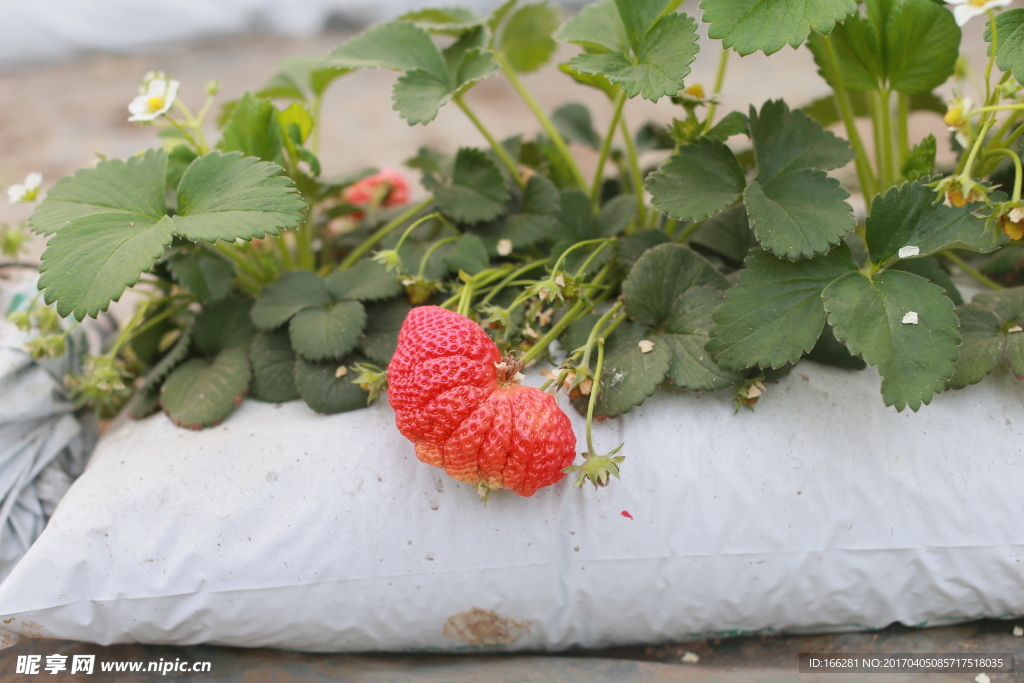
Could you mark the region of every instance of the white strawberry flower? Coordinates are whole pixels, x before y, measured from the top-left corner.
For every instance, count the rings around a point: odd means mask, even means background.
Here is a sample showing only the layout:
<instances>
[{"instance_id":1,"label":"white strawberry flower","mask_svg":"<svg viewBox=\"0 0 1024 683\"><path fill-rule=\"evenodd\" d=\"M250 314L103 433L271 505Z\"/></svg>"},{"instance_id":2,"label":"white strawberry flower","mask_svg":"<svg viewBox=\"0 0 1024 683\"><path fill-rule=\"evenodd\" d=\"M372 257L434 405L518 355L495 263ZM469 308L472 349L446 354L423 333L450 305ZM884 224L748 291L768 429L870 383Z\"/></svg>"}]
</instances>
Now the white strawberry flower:
<instances>
[{"instance_id":1,"label":"white strawberry flower","mask_svg":"<svg viewBox=\"0 0 1024 683\"><path fill-rule=\"evenodd\" d=\"M962 27L972 18L986 13L989 9L1004 7L1010 5L1013 0L945 0L950 4L955 5L953 12L955 20L958 26Z\"/></svg>"},{"instance_id":2,"label":"white strawberry flower","mask_svg":"<svg viewBox=\"0 0 1024 683\"><path fill-rule=\"evenodd\" d=\"M970 146L969 136L971 129L969 120L971 111L973 107L973 101L968 97L957 97L948 101L946 113L943 118L949 130L954 133L957 140L962 147L966 148Z\"/></svg>"},{"instance_id":3,"label":"white strawberry flower","mask_svg":"<svg viewBox=\"0 0 1024 683\"><path fill-rule=\"evenodd\" d=\"M38 197L41 188L42 178L41 173L34 172L28 174L23 184L19 184L11 185L7 190L8 198L10 203L25 203L35 201Z\"/></svg>"},{"instance_id":4,"label":"white strawberry flower","mask_svg":"<svg viewBox=\"0 0 1024 683\"><path fill-rule=\"evenodd\" d=\"M146 122L154 120L168 111L176 98L180 83L167 77L165 73L152 71L147 73L140 88L140 94L128 106L131 116L128 120L132 122Z\"/></svg>"}]
</instances>

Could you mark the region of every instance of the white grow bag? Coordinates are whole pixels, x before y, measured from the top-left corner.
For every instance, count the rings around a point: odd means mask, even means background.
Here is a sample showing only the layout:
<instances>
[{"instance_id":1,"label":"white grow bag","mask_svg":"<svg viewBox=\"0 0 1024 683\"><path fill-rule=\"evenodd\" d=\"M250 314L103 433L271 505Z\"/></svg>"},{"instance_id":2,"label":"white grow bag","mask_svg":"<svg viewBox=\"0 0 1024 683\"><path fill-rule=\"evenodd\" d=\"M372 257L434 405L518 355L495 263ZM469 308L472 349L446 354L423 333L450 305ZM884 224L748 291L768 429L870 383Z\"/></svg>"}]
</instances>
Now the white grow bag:
<instances>
[{"instance_id":1,"label":"white grow bag","mask_svg":"<svg viewBox=\"0 0 1024 683\"><path fill-rule=\"evenodd\" d=\"M207 643L320 651L456 649L482 645L509 650L595 647L698 638L710 634L884 627L890 623L929 624L1024 613L1024 514L1020 493L1024 477L1022 384L1006 376L939 397L917 414L883 408L874 371L857 374L804 362L767 393L754 412L734 413L727 396L658 394L623 418L596 425L596 442L605 451L625 441L623 478L605 489L573 490L570 478L527 499L496 491L485 508L473 489L416 460L386 405L332 417L316 416L301 402L277 406L248 401L222 426L198 433L177 429L163 415L117 427L102 441L88 469L67 494L45 532L0 588L0 623L18 633L98 642ZM584 421L570 410L578 436Z\"/></svg>"}]
</instances>

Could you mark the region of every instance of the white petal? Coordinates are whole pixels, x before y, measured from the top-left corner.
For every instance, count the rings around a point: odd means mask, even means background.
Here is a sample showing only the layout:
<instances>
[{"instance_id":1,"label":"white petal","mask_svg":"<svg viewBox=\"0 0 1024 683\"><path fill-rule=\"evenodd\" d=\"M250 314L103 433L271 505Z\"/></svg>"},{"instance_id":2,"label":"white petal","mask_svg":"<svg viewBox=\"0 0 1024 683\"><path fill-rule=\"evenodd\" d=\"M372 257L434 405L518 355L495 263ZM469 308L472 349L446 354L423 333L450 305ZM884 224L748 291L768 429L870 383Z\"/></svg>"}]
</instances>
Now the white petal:
<instances>
[{"instance_id":1,"label":"white petal","mask_svg":"<svg viewBox=\"0 0 1024 683\"><path fill-rule=\"evenodd\" d=\"M947 4L958 5L960 5L968 2L971 0L946 0Z\"/></svg>"},{"instance_id":2,"label":"white petal","mask_svg":"<svg viewBox=\"0 0 1024 683\"><path fill-rule=\"evenodd\" d=\"M7 189L8 198L10 203L19 203L23 201L28 192L27 188L23 185L14 184Z\"/></svg>"},{"instance_id":3,"label":"white petal","mask_svg":"<svg viewBox=\"0 0 1024 683\"><path fill-rule=\"evenodd\" d=\"M908 311L902 319L902 324L913 324L915 325L919 323L919 318L918 313L913 311Z\"/></svg>"},{"instance_id":4,"label":"white petal","mask_svg":"<svg viewBox=\"0 0 1024 683\"><path fill-rule=\"evenodd\" d=\"M167 104L167 108L168 110L177 97L178 92L180 85L179 81L171 80L165 96Z\"/></svg>"},{"instance_id":5,"label":"white petal","mask_svg":"<svg viewBox=\"0 0 1024 683\"><path fill-rule=\"evenodd\" d=\"M1008 215L1011 221L1015 223L1019 223L1024 221L1024 209L1019 207L1015 207L1010 211Z\"/></svg>"},{"instance_id":6,"label":"white petal","mask_svg":"<svg viewBox=\"0 0 1024 683\"><path fill-rule=\"evenodd\" d=\"M968 4L960 4L955 7L953 11L956 22L958 26L963 27L968 21L974 17L981 15L985 13L985 9Z\"/></svg>"},{"instance_id":7,"label":"white petal","mask_svg":"<svg viewBox=\"0 0 1024 683\"><path fill-rule=\"evenodd\" d=\"M687 650L681 658L681 663L692 663L694 664L699 662L700 658L696 653Z\"/></svg>"},{"instance_id":8,"label":"white petal","mask_svg":"<svg viewBox=\"0 0 1024 683\"><path fill-rule=\"evenodd\" d=\"M148 104L149 96L145 95L141 95L133 99L128 106L129 111L132 115L128 120L129 122L146 121L153 121L159 114L148 112Z\"/></svg>"},{"instance_id":9,"label":"white petal","mask_svg":"<svg viewBox=\"0 0 1024 683\"><path fill-rule=\"evenodd\" d=\"M906 246L899 249L898 254L898 258L907 258L916 256L920 255L920 248L916 246Z\"/></svg>"}]
</instances>

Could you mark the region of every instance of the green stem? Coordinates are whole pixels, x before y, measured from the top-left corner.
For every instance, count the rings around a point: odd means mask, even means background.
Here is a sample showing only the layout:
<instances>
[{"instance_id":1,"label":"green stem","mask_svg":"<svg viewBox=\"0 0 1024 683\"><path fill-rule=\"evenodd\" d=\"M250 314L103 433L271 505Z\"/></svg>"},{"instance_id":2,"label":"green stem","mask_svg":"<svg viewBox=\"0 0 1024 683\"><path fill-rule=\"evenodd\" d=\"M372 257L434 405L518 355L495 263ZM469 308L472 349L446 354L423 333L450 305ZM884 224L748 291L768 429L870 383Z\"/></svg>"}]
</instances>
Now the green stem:
<instances>
[{"instance_id":1,"label":"green stem","mask_svg":"<svg viewBox=\"0 0 1024 683\"><path fill-rule=\"evenodd\" d=\"M694 232L700 228L704 221L694 221L687 225L678 238L674 240L676 243L683 244L691 237Z\"/></svg>"},{"instance_id":2,"label":"green stem","mask_svg":"<svg viewBox=\"0 0 1024 683\"><path fill-rule=\"evenodd\" d=\"M575 243L563 252L555 263L552 269L552 273L558 272L568 254L579 248L593 244L604 243L610 242L612 238L598 238L596 239L586 240Z\"/></svg>"},{"instance_id":3,"label":"green stem","mask_svg":"<svg viewBox=\"0 0 1024 683\"><path fill-rule=\"evenodd\" d=\"M878 91L879 104L881 119L881 131L876 131L876 136L881 138L882 146L882 165L885 173L879 175L885 180L880 183L880 190L886 189L893 184L894 178L898 176L898 169L894 166L893 143L893 134L891 122L891 109L890 92L887 88Z\"/></svg>"},{"instance_id":4,"label":"green stem","mask_svg":"<svg viewBox=\"0 0 1024 683\"><path fill-rule=\"evenodd\" d=\"M625 142L635 194L636 206L636 216L633 222L633 226L643 226L646 222L646 207L644 199L644 190L642 174L635 145L624 117L620 119L621 132Z\"/></svg>"},{"instance_id":5,"label":"green stem","mask_svg":"<svg viewBox=\"0 0 1024 683\"><path fill-rule=\"evenodd\" d=\"M508 170L517 184L522 187L526 184L516 164L511 158L503 146L498 142L484 125L482 121L472 112L461 96L456 96L454 101L486 139Z\"/></svg>"},{"instance_id":6,"label":"green stem","mask_svg":"<svg viewBox=\"0 0 1024 683\"><path fill-rule=\"evenodd\" d=\"M587 270L593 262L596 257L608 246L610 245L612 240L608 239L594 250L577 270L573 277L578 280L584 276Z\"/></svg>"},{"instance_id":7,"label":"green stem","mask_svg":"<svg viewBox=\"0 0 1024 683\"><path fill-rule=\"evenodd\" d=\"M595 209L599 206L600 202L601 190L603 183L604 166L610 153L611 146L624 106L626 99L625 91L621 91L618 96L615 105L612 121L607 134L604 139L600 151L598 161L591 190L591 198L592 204Z\"/></svg>"},{"instance_id":8,"label":"green stem","mask_svg":"<svg viewBox=\"0 0 1024 683\"><path fill-rule=\"evenodd\" d=\"M614 304L594 325L583 349L583 354L581 366L589 369L589 362L592 348L599 337L607 337L603 330L609 319L613 317L624 307L624 303L620 301Z\"/></svg>"},{"instance_id":9,"label":"green stem","mask_svg":"<svg viewBox=\"0 0 1024 683\"><path fill-rule=\"evenodd\" d=\"M292 270L296 266L295 261L286 242L285 232L281 232L276 238L277 245L282 258L285 269Z\"/></svg>"},{"instance_id":10,"label":"green stem","mask_svg":"<svg viewBox=\"0 0 1024 683\"><path fill-rule=\"evenodd\" d=\"M898 175L906 162L909 152L909 126L908 122L909 116L909 95L901 92L897 92L898 114L899 168L896 169Z\"/></svg>"},{"instance_id":11,"label":"green stem","mask_svg":"<svg viewBox=\"0 0 1024 683\"><path fill-rule=\"evenodd\" d=\"M519 276L536 268L547 264L551 258L545 258L540 260L529 263L513 271L506 277L493 289L488 294L480 303L482 307L487 304L510 283L515 281Z\"/></svg>"},{"instance_id":12,"label":"green stem","mask_svg":"<svg viewBox=\"0 0 1024 683\"><path fill-rule=\"evenodd\" d=\"M312 228L310 217L307 212L306 218L298 227L296 231L297 262L299 269L311 270L315 269L316 263L316 259L312 244L313 239Z\"/></svg>"},{"instance_id":13,"label":"green stem","mask_svg":"<svg viewBox=\"0 0 1024 683\"><path fill-rule=\"evenodd\" d=\"M144 318L145 314L152 303L152 299L140 303L128 324L124 325L110 350L106 354L111 358L115 358L124 344L128 342L132 335L133 331Z\"/></svg>"},{"instance_id":14,"label":"green stem","mask_svg":"<svg viewBox=\"0 0 1024 683\"><path fill-rule=\"evenodd\" d=\"M991 88L991 73L994 65L998 43L998 34L994 12L991 9L986 12L989 18L989 25L991 33L991 41L989 49L990 57L986 68L985 75L986 98L985 101L986 105L991 104L992 89Z\"/></svg>"},{"instance_id":15,"label":"green stem","mask_svg":"<svg viewBox=\"0 0 1024 683\"><path fill-rule=\"evenodd\" d=\"M960 174L970 177L974 163L987 133L995 121L988 121L979 132L978 136L964 164L963 169Z\"/></svg>"},{"instance_id":16,"label":"green stem","mask_svg":"<svg viewBox=\"0 0 1024 683\"><path fill-rule=\"evenodd\" d=\"M704 135L712 128L714 116L717 108L717 97L720 93L723 86L729 55L729 49L723 46L720 56L712 96L712 101L709 107L703 130Z\"/></svg>"},{"instance_id":17,"label":"green stem","mask_svg":"<svg viewBox=\"0 0 1024 683\"><path fill-rule=\"evenodd\" d=\"M1022 163L1020 158L1013 150L999 148L1001 149L992 150L992 154L1001 154L1010 158L1015 166L1015 180L1013 194L1011 198L1011 202L1019 202L1021 198L1022 184L1022 177L1024 177L1024 170L1022 170Z\"/></svg>"},{"instance_id":18,"label":"green stem","mask_svg":"<svg viewBox=\"0 0 1024 683\"><path fill-rule=\"evenodd\" d=\"M311 151L314 155L319 156L321 133L321 125L322 95L316 95L312 103L312 115L314 123L311 135Z\"/></svg>"},{"instance_id":19,"label":"green stem","mask_svg":"<svg viewBox=\"0 0 1024 683\"><path fill-rule=\"evenodd\" d=\"M419 278L423 278L429 260L438 248L443 245L458 240L460 236L451 236L434 242L427 250L421 260L417 276Z\"/></svg>"},{"instance_id":20,"label":"green stem","mask_svg":"<svg viewBox=\"0 0 1024 683\"><path fill-rule=\"evenodd\" d=\"M983 113L1003 111L1019 111L1024 110L1024 104L1016 104L1014 105L999 105L987 106L976 109L972 109L968 114L968 116L972 116Z\"/></svg>"},{"instance_id":21,"label":"green stem","mask_svg":"<svg viewBox=\"0 0 1024 683\"><path fill-rule=\"evenodd\" d=\"M594 448L592 433L593 415L600 387L600 380L603 369L604 353L604 339L600 337L597 341L598 355L597 366L588 403L588 407L586 425L586 437L589 456L595 456L596 452Z\"/></svg>"},{"instance_id":22,"label":"green stem","mask_svg":"<svg viewBox=\"0 0 1024 683\"><path fill-rule=\"evenodd\" d=\"M587 182L575 159L569 151L567 144L550 119L545 113L531 93L522 82L515 71L500 54L497 54L498 61L509 82L523 101L531 111L571 170L577 185L581 189L587 189Z\"/></svg>"},{"instance_id":23,"label":"green stem","mask_svg":"<svg viewBox=\"0 0 1024 683\"><path fill-rule=\"evenodd\" d=\"M127 341L130 341L150 329L164 320L184 310L190 306L192 302L190 301L175 307L169 308L146 321L146 323L133 330Z\"/></svg>"},{"instance_id":24,"label":"green stem","mask_svg":"<svg viewBox=\"0 0 1024 683\"><path fill-rule=\"evenodd\" d=\"M858 178L868 211L876 192L875 182L870 169L870 164L864 146L857 128L854 114L847 93L844 88L840 71L831 40L831 36L826 36L823 41L828 67L834 86L834 92L849 140L854 151Z\"/></svg>"},{"instance_id":25,"label":"green stem","mask_svg":"<svg viewBox=\"0 0 1024 683\"><path fill-rule=\"evenodd\" d=\"M394 230L399 227L432 204L435 200L431 197L411 207L404 212L384 225L346 256L339 267L344 269L350 267L356 263L379 242Z\"/></svg>"},{"instance_id":26,"label":"green stem","mask_svg":"<svg viewBox=\"0 0 1024 683\"><path fill-rule=\"evenodd\" d=\"M993 281L968 264L951 250L944 250L939 253L953 263L981 284L991 289L998 290L1003 289L1003 286Z\"/></svg>"},{"instance_id":27,"label":"green stem","mask_svg":"<svg viewBox=\"0 0 1024 683\"><path fill-rule=\"evenodd\" d=\"M876 165L876 176L878 183L878 189L880 193L888 187L887 166L883 150L882 123L882 107L880 101L881 92L876 90L867 94L870 100L870 110L872 125L875 161Z\"/></svg>"},{"instance_id":28,"label":"green stem","mask_svg":"<svg viewBox=\"0 0 1024 683\"><path fill-rule=\"evenodd\" d=\"M261 270L256 267L235 250L232 246L219 242L211 244L203 240L199 240L198 244L203 247L213 251L233 262L238 269L255 279L256 282L262 282L265 275Z\"/></svg>"},{"instance_id":29,"label":"green stem","mask_svg":"<svg viewBox=\"0 0 1024 683\"><path fill-rule=\"evenodd\" d=\"M579 299L563 317L528 350L521 359L525 365L546 351L551 342L558 338L565 330L581 316L593 309L594 304L583 299ZM589 284L596 285L602 284L603 280L611 271L611 264L608 264Z\"/></svg>"}]
</instances>

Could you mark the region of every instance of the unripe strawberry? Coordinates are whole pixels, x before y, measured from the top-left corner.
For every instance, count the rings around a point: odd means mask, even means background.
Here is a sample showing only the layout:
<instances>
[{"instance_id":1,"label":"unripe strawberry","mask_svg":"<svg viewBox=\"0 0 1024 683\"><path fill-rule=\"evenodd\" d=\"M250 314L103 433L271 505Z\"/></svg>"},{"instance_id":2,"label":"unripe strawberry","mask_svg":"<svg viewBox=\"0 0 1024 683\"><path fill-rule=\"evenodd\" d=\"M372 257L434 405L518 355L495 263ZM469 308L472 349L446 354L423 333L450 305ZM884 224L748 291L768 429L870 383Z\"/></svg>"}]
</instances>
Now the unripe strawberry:
<instances>
[{"instance_id":1,"label":"unripe strawberry","mask_svg":"<svg viewBox=\"0 0 1024 683\"><path fill-rule=\"evenodd\" d=\"M399 334L398 345L388 369L388 399L396 413L396 423L401 433L414 443L419 460L443 468L456 479L493 488L508 488L523 496L530 496L539 488L558 482L563 476L562 470L574 460L576 440L568 418L555 402L554 397L535 388L518 385L522 363L514 359L502 359L497 346L476 323L456 313L434 306L415 307L408 315Z\"/></svg>"}]
</instances>

